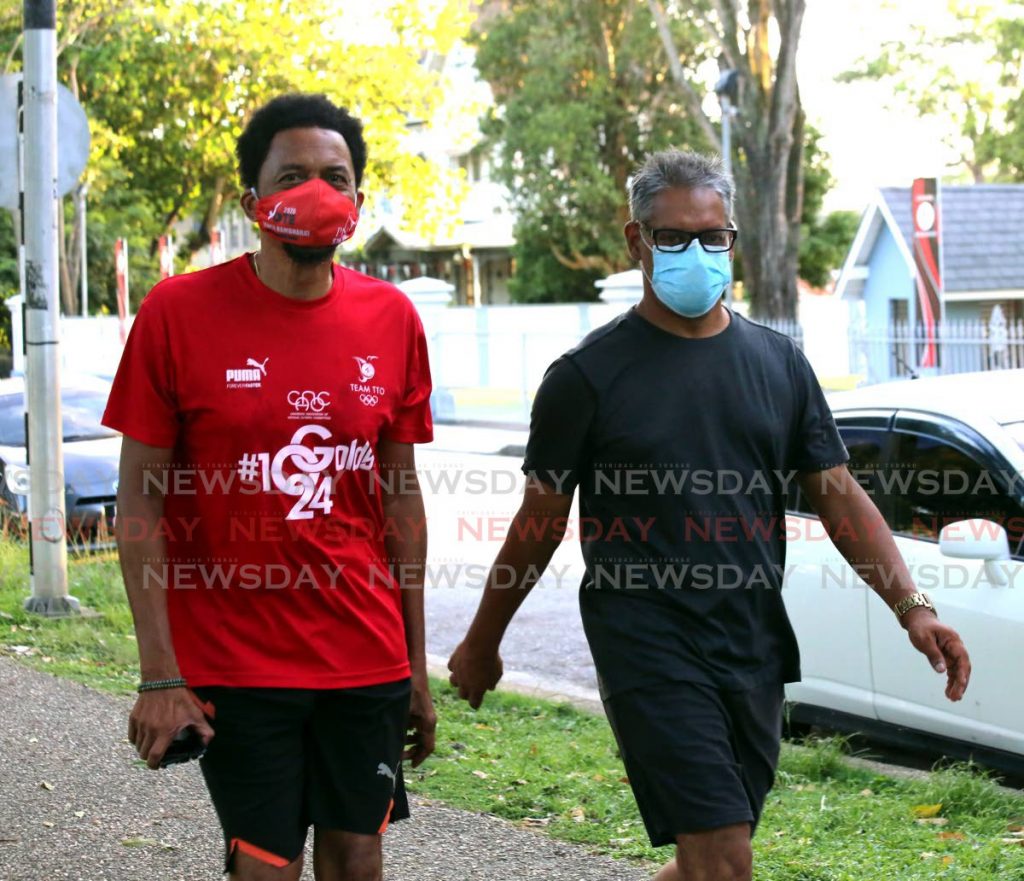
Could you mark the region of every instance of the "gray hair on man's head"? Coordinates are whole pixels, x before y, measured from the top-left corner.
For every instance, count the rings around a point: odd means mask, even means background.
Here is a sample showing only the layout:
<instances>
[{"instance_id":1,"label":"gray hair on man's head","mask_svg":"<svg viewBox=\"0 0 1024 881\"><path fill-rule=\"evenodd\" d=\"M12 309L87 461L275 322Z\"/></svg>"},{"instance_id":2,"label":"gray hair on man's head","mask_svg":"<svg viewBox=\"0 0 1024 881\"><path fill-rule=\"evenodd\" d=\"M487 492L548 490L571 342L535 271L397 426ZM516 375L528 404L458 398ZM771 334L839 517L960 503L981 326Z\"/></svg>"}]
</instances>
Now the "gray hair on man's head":
<instances>
[{"instance_id":1,"label":"gray hair on man's head","mask_svg":"<svg viewBox=\"0 0 1024 881\"><path fill-rule=\"evenodd\" d=\"M724 206L726 223L731 225L733 213L734 183L730 175L726 174L721 158L716 155L707 155L674 149L649 154L634 174L629 185L629 202L631 219L646 224L650 222L655 196L661 191L672 188L694 189L709 188L718 193Z\"/></svg>"}]
</instances>

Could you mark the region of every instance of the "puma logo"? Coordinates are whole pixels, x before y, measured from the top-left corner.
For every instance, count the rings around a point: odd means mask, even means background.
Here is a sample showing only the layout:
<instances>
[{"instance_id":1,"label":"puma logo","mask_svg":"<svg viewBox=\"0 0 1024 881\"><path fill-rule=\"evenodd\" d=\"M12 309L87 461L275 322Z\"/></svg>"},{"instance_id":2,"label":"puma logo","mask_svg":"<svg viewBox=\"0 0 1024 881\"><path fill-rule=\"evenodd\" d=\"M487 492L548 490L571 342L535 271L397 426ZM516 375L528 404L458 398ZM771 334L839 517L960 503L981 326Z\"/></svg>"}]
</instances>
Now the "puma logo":
<instances>
[{"instance_id":1,"label":"puma logo","mask_svg":"<svg viewBox=\"0 0 1024 881\"><path fill-rule=\"evenodd\" d=\"M385 763L381 762L378 766L377 771L377 776L385 776L391 779L393 785L397 784L395 773Z\"/></svg>"},{"instance_id":2,"label":"puma logo","mask_svg":"<svg viewBox=\"0 0 1024 881\"><path fill-rule=\"evenodd\" d=\"M264 362L259 362L252 358L248 358L245 365L257 368L261 372L263 376L267 376L266 365L269 360L269 356L262 361Z\"/></svg>"}]
</instances>

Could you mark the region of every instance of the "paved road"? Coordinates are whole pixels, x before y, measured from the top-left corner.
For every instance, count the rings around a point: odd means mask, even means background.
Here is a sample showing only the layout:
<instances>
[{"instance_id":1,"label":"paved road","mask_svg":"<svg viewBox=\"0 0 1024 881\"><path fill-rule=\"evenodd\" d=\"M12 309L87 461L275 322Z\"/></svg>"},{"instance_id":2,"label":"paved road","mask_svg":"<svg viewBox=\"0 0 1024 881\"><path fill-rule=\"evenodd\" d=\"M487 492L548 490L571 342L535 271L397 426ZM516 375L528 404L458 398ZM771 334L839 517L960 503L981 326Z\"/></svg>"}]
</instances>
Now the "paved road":
<instances>
[{"instance_id":1,"label":"paved road","mask_svg":"<svg viewBox=\"0 0 1024 881\"><path fill-rule=\"evenodd\" d=\"M0 856L0 881L211 881L220 877L221 840L198 770L194 764L154 773L138 766L123 734L130 700L105 695L0 657ZM526 881L638 881L650 875L641 868L593 855L581 848L558 842L489 817L420 802L413 803L414 819L394 825L385 836L386 878L425 881L482 881L499 878ZM308 861L304 881L313 878Z\"/></svg>"},{"instance_id":2,"label":"paved road","mask_svg":"<svg viewBox=\"0 0 1024 881\"><path fill-rule=\"evenodd\" d=\"M525 479L520 470L522 456L489 455L458 449L462 446L500 450L506 441L515 441L517 436L464 431L439 432L438 442L416 453L429 524L429 569L426 602L429 653L445 660L465 633L478 604L484 578L504 540L522 496ZM584 569L578 540L569 537L557 551L541 582L534 588L510 626L501 649L506 669L546 682L547 687L560 692L596 694L596 676L580 621L577 594Z\"/></svg>"}]
</instances>

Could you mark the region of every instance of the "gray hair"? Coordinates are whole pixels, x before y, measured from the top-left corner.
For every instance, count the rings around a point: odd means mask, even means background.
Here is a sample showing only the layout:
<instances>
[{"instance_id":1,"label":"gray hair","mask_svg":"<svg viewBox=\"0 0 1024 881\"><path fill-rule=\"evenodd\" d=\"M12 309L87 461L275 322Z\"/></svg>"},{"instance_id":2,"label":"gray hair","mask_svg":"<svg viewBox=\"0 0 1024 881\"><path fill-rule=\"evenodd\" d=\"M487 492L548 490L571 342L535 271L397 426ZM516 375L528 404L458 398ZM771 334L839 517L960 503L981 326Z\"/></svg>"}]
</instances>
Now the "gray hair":
<instances>
[{"instance_id":1,"label":"gray hair","mask_svg":"<svg viewBox=\"0 0 1024 881\"><path fill-rule=\"evenodd\" d=\"M726 173L721 158L716 155L706 155L693 152L671 149L648 155L629 181L629 202L631 219L643 223L650 222L655 196L661 191L671 188L695 189L708 187L718 193L724 206L726 223L731 225L733 215L734 183L732 177Z\"/></svg>"}]
</instances>

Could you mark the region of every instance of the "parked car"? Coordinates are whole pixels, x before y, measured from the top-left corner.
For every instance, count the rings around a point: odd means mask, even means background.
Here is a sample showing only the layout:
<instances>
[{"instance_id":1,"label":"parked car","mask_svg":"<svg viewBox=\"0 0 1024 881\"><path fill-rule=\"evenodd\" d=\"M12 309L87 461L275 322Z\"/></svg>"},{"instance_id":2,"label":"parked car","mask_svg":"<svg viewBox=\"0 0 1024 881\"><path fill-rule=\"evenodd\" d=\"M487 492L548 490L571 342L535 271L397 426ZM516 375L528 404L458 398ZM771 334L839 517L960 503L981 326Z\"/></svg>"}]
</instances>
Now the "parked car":
<instances>
[{"instance_id":1,"label":"parked car","mask_svg":"<svg viewBox=\"0 0 1024 881\"><path fill-rule=\"evenodd\" d=\"M74 376L63 380L61 389L65 491L69 550L100 549L113 546L112 531L121 441L121 435L100 424L111 384L96 377ZM0 519L6 534L23 535L25 530L29 482L26 443L24 378L0 379Z\"/></svg>"},{"instance_id":2,"label":"parked car","mask_svg":"<svg viewBox=\"0 0 1024 881\"><path fill-rule=\"evenodd\" d=\"M852 731L958 758L969 758L1015 774L1024 773L1024 701L1019 698L1016 678L1024 669L1024 369L945 376L877 385L835 395L829 401L850 457L849 467L880 508L917 585L932 597L941 618L958 630L971 654L974 672L964 700L953 704L944 697L944 682L909 643L890 610L841 558L798 492L790 492L786 527L790 530L784 599L801 648L803 681L787 688L792 720Z\"/></svg>"}]
</instances>

